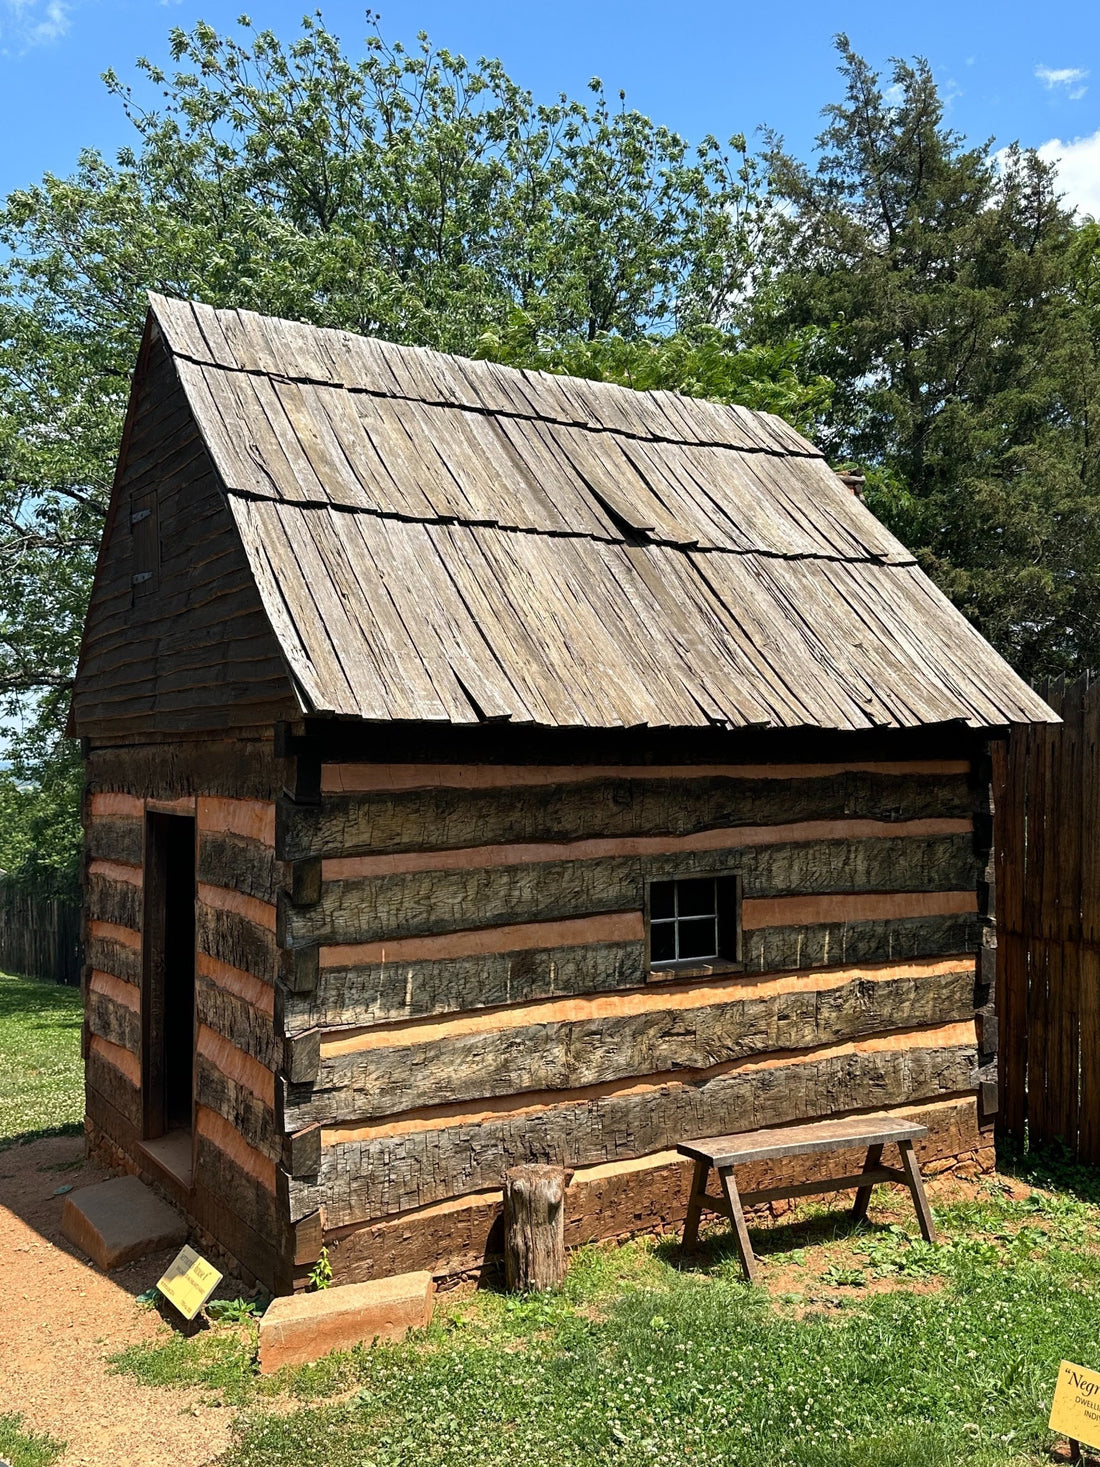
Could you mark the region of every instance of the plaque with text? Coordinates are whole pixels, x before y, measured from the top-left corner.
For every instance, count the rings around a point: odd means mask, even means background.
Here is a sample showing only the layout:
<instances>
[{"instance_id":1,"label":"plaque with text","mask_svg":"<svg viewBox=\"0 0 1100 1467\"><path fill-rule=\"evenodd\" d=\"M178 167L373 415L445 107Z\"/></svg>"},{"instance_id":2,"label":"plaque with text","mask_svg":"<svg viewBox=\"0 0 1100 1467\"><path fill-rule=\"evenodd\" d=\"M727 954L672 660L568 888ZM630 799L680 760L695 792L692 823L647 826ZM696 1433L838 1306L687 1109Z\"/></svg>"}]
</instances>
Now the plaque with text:
<instances>
[{"instance_id":1,"label":"plaque with text","mask_svg":"<svg viewBox=\"0 0 1100 1467\"><path fill-rule=\"evenodd\" d=\"M193 1320L224 1276L190 1246L184 1246L157 1284L159 1290L188 1321Z\"/></svg>"}]
</instances>

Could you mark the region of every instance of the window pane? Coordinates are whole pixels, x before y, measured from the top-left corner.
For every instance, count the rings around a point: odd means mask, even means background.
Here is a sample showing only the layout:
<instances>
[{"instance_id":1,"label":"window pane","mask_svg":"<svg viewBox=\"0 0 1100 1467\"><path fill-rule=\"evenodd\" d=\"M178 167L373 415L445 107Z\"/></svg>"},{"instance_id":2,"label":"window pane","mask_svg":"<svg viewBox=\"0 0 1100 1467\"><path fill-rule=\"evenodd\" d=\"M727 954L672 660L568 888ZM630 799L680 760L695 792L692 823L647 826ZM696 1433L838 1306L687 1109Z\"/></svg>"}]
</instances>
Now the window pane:
<instances>
[{"instance_id":1,"label":"window pane","mask_svg":"<svg viewBox=\"0 0 1100 1467\"><path fill-rule=\"evenodd\" d=\"M674 914L674 889L675 883L671 881L653 882L650 887L650 918L671 918Z\"/></svg>"},{"instance_id":2,"label":"window pane","mask_svg":"<svg viewBox=\"0 0 1100 1467\"><path fill-rule=\"evenodd\" d=\"M655 962L672 961L675 957L675 925L672 921L665 923L657 923L651 926L651 960Z\"/></svg>"},{"instance_id":3,"label":"window pane","mask_svg":"<svg viewBox=\"0 0 1100 1467\"><path fill-rule=\"evenodd\" d=\"M716 920L712 917L679 922L679 958L708 957L717 956Z\"/></svg>"},{"instance_id":4,"label":"window pane","mask_svg":"<svg viewBox=\"0 0 1100 1467\"><path fill-rule=\"evenodd\" d=\"M679 917L704 915L712 916L716 913L715 898L715 880L712 878L683 880L676 883L678 900L678 913Z\"/></svg>"}]
</instances>

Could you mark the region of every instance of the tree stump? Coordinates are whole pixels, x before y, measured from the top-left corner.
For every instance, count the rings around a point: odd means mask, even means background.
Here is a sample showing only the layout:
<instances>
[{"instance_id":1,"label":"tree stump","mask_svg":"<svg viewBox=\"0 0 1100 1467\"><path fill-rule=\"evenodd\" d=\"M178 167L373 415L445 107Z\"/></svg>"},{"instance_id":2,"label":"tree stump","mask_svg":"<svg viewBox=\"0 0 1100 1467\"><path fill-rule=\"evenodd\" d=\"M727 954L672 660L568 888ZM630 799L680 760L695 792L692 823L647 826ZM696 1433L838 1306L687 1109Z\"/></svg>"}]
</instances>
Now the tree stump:
<instances>
[{"instance_id":1,"label":"tree stump","mask_svg":"<svg viewBox=\"0 0 1100 1467\"><path fill-rule=\"evenodd\" d=\"M573 1172L559 1166L530 1164L518 1166L506 1171L504 1187L504 1246L506 1286L512 1293L546 1289L561 1283L567 1271L567 1258L564 1239L564 1195Z\"/></svg>"}]
</instances>

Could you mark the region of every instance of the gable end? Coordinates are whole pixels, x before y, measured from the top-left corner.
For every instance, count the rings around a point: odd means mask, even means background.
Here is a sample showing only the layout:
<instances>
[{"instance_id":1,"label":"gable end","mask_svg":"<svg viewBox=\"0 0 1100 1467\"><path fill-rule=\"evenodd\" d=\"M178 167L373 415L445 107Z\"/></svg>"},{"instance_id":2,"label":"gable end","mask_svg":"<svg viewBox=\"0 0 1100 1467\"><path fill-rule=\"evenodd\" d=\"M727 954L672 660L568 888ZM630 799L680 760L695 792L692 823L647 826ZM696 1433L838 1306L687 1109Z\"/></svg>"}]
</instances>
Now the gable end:
<instances>
[{"instance_id":1,"label":"gable end","mask_svg":"<svg viewBox=\"0 0 1100 1467\"><path fill-rule=\"evenodd\" d=\"M158 328L151 323L143 343L83 637L73 695L70 731L81 738L263 726L299 715L301 708L282 654L265 613L221 484Z\"/></svg>"}]
</instances>

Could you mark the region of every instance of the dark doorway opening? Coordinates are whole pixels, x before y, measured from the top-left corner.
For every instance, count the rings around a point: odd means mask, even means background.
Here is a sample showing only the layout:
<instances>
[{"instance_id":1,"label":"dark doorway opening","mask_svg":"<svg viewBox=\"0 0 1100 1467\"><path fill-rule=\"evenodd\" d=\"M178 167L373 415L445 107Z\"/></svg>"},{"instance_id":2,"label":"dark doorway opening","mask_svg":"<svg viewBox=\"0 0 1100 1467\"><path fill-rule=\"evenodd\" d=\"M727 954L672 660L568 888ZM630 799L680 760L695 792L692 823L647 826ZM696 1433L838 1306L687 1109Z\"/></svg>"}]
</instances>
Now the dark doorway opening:
<instances>
[{"instance_id":1,"label":"dark doorway opening","mask_svg":"<svg viewBox=\"0 0 1100 1467\"><path fill-rule=\"evenodd\" d=\"M190 1137L193 1118L196 1027L195 988L196 825L194 817L149 812L146 817L145 867L143 1049L143 1131L147 1143L165 1139L148 1150L181 1180L189 1179L191 1154Z\"/></svg>"}]
</instances>

